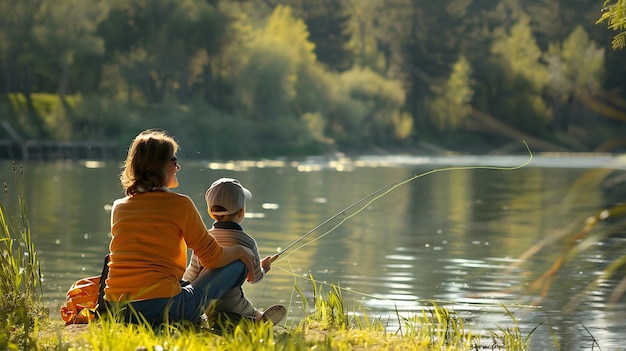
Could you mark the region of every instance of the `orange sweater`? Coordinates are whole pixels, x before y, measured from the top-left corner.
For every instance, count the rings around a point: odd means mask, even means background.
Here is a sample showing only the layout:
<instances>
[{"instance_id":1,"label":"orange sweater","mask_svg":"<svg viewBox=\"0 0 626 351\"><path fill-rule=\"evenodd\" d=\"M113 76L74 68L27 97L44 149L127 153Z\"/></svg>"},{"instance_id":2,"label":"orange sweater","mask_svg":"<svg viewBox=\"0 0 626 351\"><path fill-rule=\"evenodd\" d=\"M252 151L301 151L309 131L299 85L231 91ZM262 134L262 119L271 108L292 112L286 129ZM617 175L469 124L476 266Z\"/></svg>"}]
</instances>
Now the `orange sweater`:
<instances>
[{"instance_id":1,"label":"orange sweater","mask_svg":"<svg viewBox=\"0 0 626 351\"><path fill-rule=\"evenodd\" d=\"M223 249L208 232L196 207L188 196L168 191L153 191L119 199L113 203L111 218L111 234L109 272L105 289L106 299L110 301L135 300L172 297L178 294L181 290L179 281L184 273L187 262L187 247L193 249L205 267L211 267L223 256Z\"/></svg>"}]
</instances>

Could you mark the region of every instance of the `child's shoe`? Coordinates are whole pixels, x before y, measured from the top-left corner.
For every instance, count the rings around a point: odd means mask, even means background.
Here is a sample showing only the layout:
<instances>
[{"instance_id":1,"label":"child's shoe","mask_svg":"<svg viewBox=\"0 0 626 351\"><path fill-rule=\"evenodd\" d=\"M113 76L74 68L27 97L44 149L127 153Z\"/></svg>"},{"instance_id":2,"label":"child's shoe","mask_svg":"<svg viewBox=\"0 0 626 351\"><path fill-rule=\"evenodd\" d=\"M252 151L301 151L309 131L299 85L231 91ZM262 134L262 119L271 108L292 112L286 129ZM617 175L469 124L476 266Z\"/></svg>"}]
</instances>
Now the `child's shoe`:
<instances>
[{"instance_id":1,"label":"child's shoe","mask_svg":"<svg viewBox=\"0 0 626 351\"><path fill-rule=\"evenodd\" d=\"M284 306L280 305L272 305L264 311L261 317L261 322L270 321L274 324L276 324L286 317L286 309Z\"/></svg>"}]
</instances>

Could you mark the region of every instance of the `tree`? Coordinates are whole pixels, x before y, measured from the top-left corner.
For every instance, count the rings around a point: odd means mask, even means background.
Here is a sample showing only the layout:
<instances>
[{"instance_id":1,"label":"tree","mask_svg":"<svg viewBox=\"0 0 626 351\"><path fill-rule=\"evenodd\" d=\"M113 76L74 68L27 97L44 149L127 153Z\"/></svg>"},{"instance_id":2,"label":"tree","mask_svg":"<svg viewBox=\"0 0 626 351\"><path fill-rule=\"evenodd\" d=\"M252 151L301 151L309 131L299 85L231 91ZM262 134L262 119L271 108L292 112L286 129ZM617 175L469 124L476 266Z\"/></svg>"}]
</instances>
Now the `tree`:
<instances>
[{"instance_id":1,"label":"tree","mask_svg":"<svg viewBox=\"0 0 626 351\"><path fill-rule=\"evenodd\" d=\"M596 1L576 0L533 0L524 2L523 11L529 15L532 19L531 26L533 32L541 49L546 51L550 43L560 42L572 32L576 26L581 26L589 33L593 30L594 22L597 18L597 5Z\"/></svg>"},{"instance_id":2,"label":"tree","mask_svg":"<svg viewBox=\"0 0 626 351\"><path fill-rule=\"evenodd\" d=\"M309 41L315 45L314 51L317 58L318 62L323 63L330 71L345 71L352 67L355 57L354 52L350 46L352 35L352 28L350 25L352 14L349 5L348 0L317 0L313 1L305 0L273 0L277 3L291 7L294 16L303 20L306 25L309 32Z\"/></svg>"},{"instance_id":3,"label":"tree","mask_svg":"<svg viewBox=\"0 0 626 351\"><path fill-rule=\"evenodd\" d=\"M315 53L318 61L324 64L330 71L344 71L350 69L354 61L354 53L349 46L352 36L350 25L351 15L346 4L346 0L318 0L316 1L307 1L303 2L304 19L310 34L309 40L315 44Z\"/></svg>"},{"instance_id":4,"label":"tree","mask_svg":"<svg viewBox=\"0 0 626 351\"><path fill-rule=\"evenodd\" d=\"M384 12L395 11L385 22L389 32L384 39L390 43L392 61L398 68L399 76L407 81L407 109L414 116L417 127L422 133L437 129L432 118L428 118L430 112L428 107L432 92L431 87L449 78L453 66L460 56L465 56L474 70L480 73L479 69L489 72L492 68L485 65L490 54L486 49L491 45L492 35L490 28L499 27L509 14L505 11L494 10L499 0L472 1L466 0L442 1L411 0L396 0L385 5ZM400 45L400 55L396 55L394 47ZM397 38L401 38L400 44L397 43Z\"/></svg>"},{"instance_id":5,"label":"tree","mask_svg":"<svg viewBox=\"0 0 626 351\"><path fill-rule=\"evenodd\" d=\"M596 43L591 40L582 26L578 26L564 41L562 45L552 44L545 56L548 66L549 76L548 91L553 101L553 108L560 113L555 113L557 130L566 130L573 121L579 124L585 122L582 117L588 110L585 105L584 100L601 92L602 80L604 73L604 49L598 47ZM589 122L589 126L594 125ZM561 106L566 103L566 106Z\"/></svg>"},{"instance_id":6,"label":"tree","mask_svg":"<svg viewBox=\"0 0 626 351\"><path fill-rule=\"evenodd\" d=\"M596 23L607 22L608 28L617 31L626 30L626 0L605 0L604 2L603 13ZM614 49L623 48L626 44L626 31L622 31L614 36L612 43Z\"/></svg>"},{"instance_id":7,"label":"tree","mask_svg":"<svg viewBox=\"0 0 626 351\"><path fill-rule=\"evenodd\" d=\"M104 40L97 35L96 30L99 23L106 18L108 11L108 6L104 0L87 0L78 2L71 0L61 0L56 2L43 1L37 10L35 15L36 23L33 29L33 36L38 45L46 49L48 57L53 57L53 61L58 69L58 95L63 100L68 92L70 81L70 69L76 58L92 54L99 55L104 52Z\"/></svg>"},{"instance_id":8,"label":"tree","mask_svg":"<svg viewBox=\"0 0 626 351\"><path fill-rule=\"evenodd\" d=\"M412 133L413 129L412 117L403 110L406 94L400 81L388 79L381 75L367 68L360 68L356 67L348 71L338 74L338 78L333 85L332 103L333 107L329 119L327 134L340 143L351 145L365 145L373 142L384 144L405 139Z\"/></svg>"},{"instance_id":9,"label":"tree","mask_svg":"<svg viewBox=\"0 0 626 351\"><path fill-rule=\"evenodd\" d=\"M109 17L100 27L100 31L107 40L107 58L109 63L117 67L111 69L122 75L127 87L129 99L133 96L132 90L137 89L141 92L141 96L148 104L159 103L167 99L173 99L185 104L193 95L193 88L197 86L205 88L202 82L213 77L206 71L212 69L209 60L220 55L225 38L225 32L229 26L230 18L221 13L205 0L162 0L146 1L116 1Z\"/></svg>"},{"instance_id":10,"label":"tree","mask_svg":"<svg viewBox=\"0 0 626 351\"><path fill-rule=\"evenodd\" d=\"M471 66L465 57L461 56L453 66L451 75L443 84L435 85L432 87L435 97L430 105L431 117L436 127L441 130L453 130L459 127L471 113L471 103L473 92L471 85Z\"/></svg>"},{"instance_id":11,"label":"tree","mask_svg":"<svg viewBox=\"0 0 626 351\"><path fill-rule=\"evenodd\" d=\"M11 105L19 105L17 96L10 102L6 94L19 94L23 95L26 114L20 114L12 110L13 118L6 118L16 124L16 128L27 137L38 137L43 134L43 123L34 106L33 93L42 92L48 92L54 89L50 83L50 77L55 75L46 59L47 56L40 46L35 44L33 32L36 25L35 13L44 0L9 0L0 2L0 57L3 71L0 75L0 92L2 96L0 101L11 108Z\"/></svg>"},{"instance_id":12,"label":"tree","mask_svg":"<svg viewBox=\"0 0 626 351\"><path fill-rule=\"evenodd\" d=\"M265 27L257 31L247 51L242 53L246 56L236 74L234 84L235 98L239 113L253 120L260 120L286 117L294 113L291 103L297 94L296 84L300 73L305 67L316 64L316 58L314 52L314 46L308 39L309 34L306 26L302 19L294 17L289 6L278 5L268 19Z\"/></svg>"},{"instance_id":13,"label":"tree","mask_svg":"<svg viewBox=\"0 0 626 351\"><path fill-rule=\"evenodd\" d=\"M347 5L350 7L350 11L352 15L352 36L350 46L354 48L355 55L354 60L354 65L362 67L369 67L373 69L377 69L377 60L378 52L376 49L373 33L373 25L376 14L376 9L380 7L380 3L384 0L372 0L368 1L352 0L346 0Z\"/></svg>"},{"instance_id":14,"label":"tree","mask_svg":"<svg viewBox=\"0 0 626 351\"><path fill-rule=\"evenodd\" d=\"M0 58L3 70L0 76L0 92L4 93L11 92L23 92L26 97L29 98L31 89L30 78L30 71L25 67L31 65L34 60L34 55L32 47L28 44L32 39L32 31L34 23L34 17L31 9L37 7L40 1L36 0L24 1L14 0L0 2Z\"/></svg>"},{"instance_id":15,"label":"tree","mask_svg":"<svg viewBox=\"0 0 626 351\"><path fill-rule=\"evenodd\" d=\"M510 31L501 28L496 31L496 39L491 47L493 69L490 74L489 81L483 82L488 93L488 106L484 106L491 114L511 125L534 135L545 133L548 124L552 118L552 113L543 99L543 94L548 82L548 71L542 60L542 52L538 46L530 28L530 20L527 16L511 27Z\"/></svg>"}]
</instances>

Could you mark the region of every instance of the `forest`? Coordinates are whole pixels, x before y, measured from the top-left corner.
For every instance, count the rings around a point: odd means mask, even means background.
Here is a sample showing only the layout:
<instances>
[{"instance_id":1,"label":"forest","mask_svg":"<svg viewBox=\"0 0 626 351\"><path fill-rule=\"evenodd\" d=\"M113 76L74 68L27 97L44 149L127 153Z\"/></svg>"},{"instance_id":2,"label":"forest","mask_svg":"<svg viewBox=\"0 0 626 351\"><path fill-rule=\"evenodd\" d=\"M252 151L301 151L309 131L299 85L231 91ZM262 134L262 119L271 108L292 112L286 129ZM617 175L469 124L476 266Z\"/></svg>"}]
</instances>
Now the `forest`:
<instances>
[{"instance_id":1,"label":"forest","mask_svg":"<svg viewBox=\"0 0 626 351\"><path fill-rule=\"evenodd\" d=\"M335 152L429 152L440 150L483 153L488 152L524 151L522 139L534 150L568 152L623 152L626 148L626 49L616 47L620 38L607 21L599 20L613 1L589 0L198 0L5 0L0 2L0 118L27 140L49 140L112 141L125 148L137 132L149 128L166 129L180 141L185 157L232 158L319 154ZM0 131L0 139L9 139L4 130Z\"/></svg>"}]
</instances>

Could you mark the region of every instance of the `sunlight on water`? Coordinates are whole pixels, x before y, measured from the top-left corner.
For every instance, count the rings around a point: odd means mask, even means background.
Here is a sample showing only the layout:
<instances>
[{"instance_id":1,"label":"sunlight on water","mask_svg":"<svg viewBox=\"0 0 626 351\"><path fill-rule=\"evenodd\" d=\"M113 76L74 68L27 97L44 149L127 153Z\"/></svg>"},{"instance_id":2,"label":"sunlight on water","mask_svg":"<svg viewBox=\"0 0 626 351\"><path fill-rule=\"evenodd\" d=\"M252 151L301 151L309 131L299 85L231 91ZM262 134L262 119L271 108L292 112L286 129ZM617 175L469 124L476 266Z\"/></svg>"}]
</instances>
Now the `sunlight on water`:
<instances>
[{"instance_id":1,"label":"sunlight on water","mask_svg":"<svg viewBox=\"0 0 626 351\"><path fill-rule=\"evenodd\" d=\"M274 203L264 203L260 206L264 209L269 210L275 210L279 209L280 206L278 204Z\"/></svg>"},{"instance_id":2,"label":"sunlight on water","mask_svg":"<svg viewBox=\"0 0 626 351\"><path fill-rule=\"evenodd\" d=\"M267 216L263 213L260 213L246 212L244 216L245 218L250 219L256 219L264 218Z\"/></svg>"},{"instance_id":3,"label":"sunlight on water","mask_svg":"<svg viewBox=\"0 0 626 351\"><path fill-rule=\"evenodd\" d=\"M415 260L415 257L406 255L389 255L385 256L386 259L391 260L410 261Z\"/></svg>"},{"instance_id":4,"label":"sunlight on water","mask_svg":"<svg viewBox=\"0 0 626 351\"><path fill-rule=\"evenodd\" d=\"M84 165L86 168L104 168L107 164L106 162L102 161L86 161L85 160Z\"/></svg>"}]
</instances>

